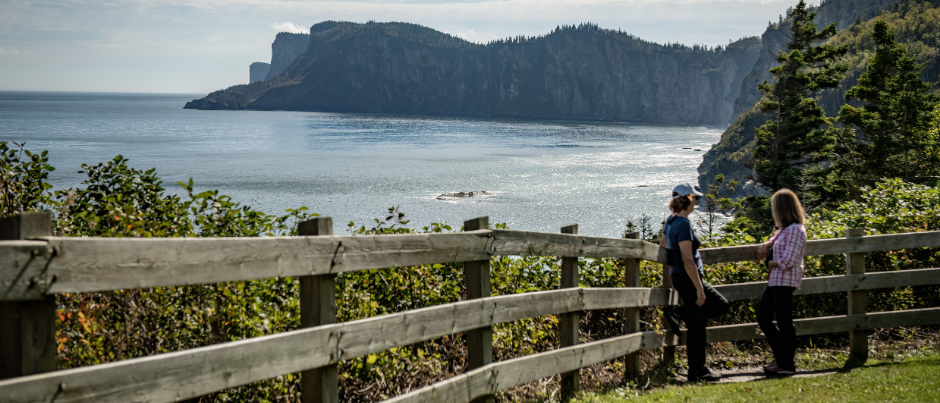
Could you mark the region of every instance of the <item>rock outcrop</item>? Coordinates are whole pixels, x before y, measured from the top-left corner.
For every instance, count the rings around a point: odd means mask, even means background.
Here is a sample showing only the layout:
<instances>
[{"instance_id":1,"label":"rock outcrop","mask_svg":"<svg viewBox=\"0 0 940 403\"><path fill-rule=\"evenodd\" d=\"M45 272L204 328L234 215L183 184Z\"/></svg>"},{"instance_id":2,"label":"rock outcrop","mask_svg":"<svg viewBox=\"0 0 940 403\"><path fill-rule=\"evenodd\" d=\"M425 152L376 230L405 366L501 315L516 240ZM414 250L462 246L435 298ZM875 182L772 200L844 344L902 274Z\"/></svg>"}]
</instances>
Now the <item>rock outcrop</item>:
<instances>
[{"instance_id":1,"label":"rock outcrop","mask_svg":"<svg viewBox=\"0 0 940 403\"><path fill-rule=\"evenodd\" d=\"M560 28L545 36L500 41L485 45L476 44L415 24L325 22L312 26L306 51L278 76L278 65L273 58L267 87L256 91L231 88L206 96L231 107L261 110L288 110L438 114L506 117L605 120L699 124L726 124L733 116L734 101L745 76L758 57L760 40L750 37L718 49L654 44L618 31L600 29L595 25Z\"/></svg>"},{"instance_id":2,"label":"rock outcrop","mask_svg":"<svg viewBox=\"0 0 940 403\"><path fill-rule=\"evenodd\" d=\"M275 39L271 46L272 52L270 68L263 81L271 81L277 76L289 68L307 49L310 42L310 35L306 34L281 32L277 34Z\"/></svg>"},{"instance_id":3,"label":"rock outcrop","mask_svg":"<svg viewBox=\"0 0 940 403\"><path fill-rule=\"evenodd\" d=\"M269 63L259 62L255 62L250 65L250 78L249 83L253 83L261 81L265 81L271 66Z\"/></svg>"}]
</instances>

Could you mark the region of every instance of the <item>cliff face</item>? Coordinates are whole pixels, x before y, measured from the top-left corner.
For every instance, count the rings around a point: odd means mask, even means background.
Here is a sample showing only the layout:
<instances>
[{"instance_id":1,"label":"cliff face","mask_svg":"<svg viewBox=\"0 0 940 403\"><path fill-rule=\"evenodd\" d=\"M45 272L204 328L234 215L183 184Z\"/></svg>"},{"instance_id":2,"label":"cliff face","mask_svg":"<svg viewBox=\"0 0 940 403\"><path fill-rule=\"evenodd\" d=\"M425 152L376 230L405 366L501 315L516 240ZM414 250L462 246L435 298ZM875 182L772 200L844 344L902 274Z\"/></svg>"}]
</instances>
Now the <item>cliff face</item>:
<instances>
[{"instance_id":1,"label":"cliff face","mask_svg":"<svg viewBox=\"0 0 940 403\"><path fill-rule=\"evenodd\" d=\"M270 81L290 67L297 59L301 55L306 51L310 42L310 35L306 34L289 33L283 32L277 34L275 40L272 44L272 54L270 68L263 81Z\"/></svg>"},{"instance_id":2,"label":"cliff face","mask_svg":"<svg viewBox=\"0 0 940 403\"><path fill-rule=\"evenodd\" d=\"M269 63L259 62L255 62L250 65L250 78L249 83L253 83L261 81L264 81L267 76L271 66Z\"/></svg>"},{"instance_id":3,"label":"cliff face","mask_svg":"<svg viewBox=\"0 0 940 403\"><path fill-rule=\"evenodd\" d=\"M653 44L617 31L604 30L591 26L558 30L546 36L486 45L473 44L430 29L409 24L359 24L330 22L314 25L306 51L258 97L245 103L247 109L446 114L459 115L607 120L701 124L725 124L731 119L734 101L743 79L758 56L759 39L748 38L718 50ZM206 99L218 99L217 92Z\"/></svg>"}]
</instances>

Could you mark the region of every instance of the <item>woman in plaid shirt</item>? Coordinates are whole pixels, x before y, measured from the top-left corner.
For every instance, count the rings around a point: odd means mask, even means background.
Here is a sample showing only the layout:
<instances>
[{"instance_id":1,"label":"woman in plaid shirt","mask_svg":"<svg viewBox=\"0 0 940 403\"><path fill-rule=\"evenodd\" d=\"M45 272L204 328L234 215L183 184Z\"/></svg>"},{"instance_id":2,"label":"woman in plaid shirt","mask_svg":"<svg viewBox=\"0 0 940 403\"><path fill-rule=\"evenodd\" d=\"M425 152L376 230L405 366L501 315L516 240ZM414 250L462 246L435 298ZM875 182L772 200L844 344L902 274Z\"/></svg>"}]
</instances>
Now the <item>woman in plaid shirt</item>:
<instances>
[{"instance_id":1,"label":"woman in plaid shirt","mask_svg":"<svg viewBox=\"0 0 940 403\"><path fill-rule=\"evenodd\" d=\"M781 189L772 196L771 203L772 215L778 230L770 240L759 248L758 259L762 260L767 258L767 266L770 271L768 284L763 293L757 317L758 323L774 353L775 361L763 369L770 375L791 375L795 373L795 331L792 318L792 294L800 285L804 269L803 257L806 240L805 214L798 198L793 192L787 189ZM775 315L777 323L773 323Z\"/></svg>"}]
</instances>

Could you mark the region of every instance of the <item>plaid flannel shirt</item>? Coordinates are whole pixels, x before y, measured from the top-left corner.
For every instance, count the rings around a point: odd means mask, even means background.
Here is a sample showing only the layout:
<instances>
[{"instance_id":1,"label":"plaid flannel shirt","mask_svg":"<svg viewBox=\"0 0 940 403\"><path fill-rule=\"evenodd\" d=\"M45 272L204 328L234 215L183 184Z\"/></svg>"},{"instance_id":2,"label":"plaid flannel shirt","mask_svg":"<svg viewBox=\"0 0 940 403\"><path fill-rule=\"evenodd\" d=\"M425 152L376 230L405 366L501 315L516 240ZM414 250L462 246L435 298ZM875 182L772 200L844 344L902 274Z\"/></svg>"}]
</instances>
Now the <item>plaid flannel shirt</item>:
<instances>
[{"instance_id":1,"label":"plaid flannel shirt","mask_svg":"<svg viewBox=\"0 0 940 403\"><path fill-rule=\"evenodd\" d=\"M773 257L779 266L772 269L769 278L768 286L785 286L799 289L804 270L804 263L803 258L805 245L807 237L805 228L802 224L796 223L778 231L770 241L773 246Z\"/></svg>"}]
</instances>

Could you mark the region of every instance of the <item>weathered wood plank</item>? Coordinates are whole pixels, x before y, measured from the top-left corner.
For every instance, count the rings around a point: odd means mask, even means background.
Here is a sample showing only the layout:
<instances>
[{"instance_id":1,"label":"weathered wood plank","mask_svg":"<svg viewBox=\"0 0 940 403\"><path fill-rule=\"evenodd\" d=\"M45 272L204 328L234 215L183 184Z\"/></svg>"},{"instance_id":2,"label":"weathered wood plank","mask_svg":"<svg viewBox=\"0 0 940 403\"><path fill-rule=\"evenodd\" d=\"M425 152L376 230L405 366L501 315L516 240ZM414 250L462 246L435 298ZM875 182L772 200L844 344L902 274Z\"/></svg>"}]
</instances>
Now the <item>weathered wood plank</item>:
<instances>
[{"instance_id":1,"label":"weathered wood plank","mask_svg":"<svg viewBox=\"0 0 940 403\"><path fill-rule=\"evenodd\" d=\"M797 336L888 328L907 326L923 326L940 324L940 308L927 308L923 309L869 313L861 315L834 316L798 319L794 320ZM756 323L740 324L709 327L707 337L709 342L747 340L763 338L759 333L759 329Z\"/></svg>"},{"instance_id":2,"label":"weathered wood plank","mask_svg":"<svg viewBox=\"0 0 940 403\"><path fill-rule=\"evenodd\" d=\"M23 245L0 241L0 300L38 299L36 284L44 285L43 279L49 279L48 293L101 291L105 290L236 281L283 276L312 275L424 264L483 260L492 255L526 255L639 258L663 263L667 261L665 249L640 240L585 237L576 235L500 230L482 230L467 233L386 235L353 237L180 238L144 239L112 238L46 238L48 245L24 268ZM940 231L883 235L851 239L814 240L807 243L806 255L868 252L876 250L940 246ZM702 250L703 259L708 264L753 259L757 245ZM54 247L56 256L46 265L44 260L51 255Z\"/></svg>"},{"instance_id":3,"label":"weathered wood plank","mask_svg":"<svg viewBox=\"0 0 940 403\"><path fill-rule=\"evenodd\" d=\"M446 402L465 403L476 397L551 376L564 371L570 372L597 363L611 360L630 353L670 345L663 335L655 332L642 332L578 345L504 361L491 364L483 368L463 374L421 389L387 400L388 403L423 402ZM495 377L495 386L488 381Z\"/></svg>"},{"instance_id":4,"label":"weathered wood plank","mask_svg":"<svg viewBox=\"0 0 940 403\"><path fill-rule=\"evenodd\" d=\"M468 330L465 334L467 346L467 362L469 371L490 364L493 360L493 333L492 326L485 326L480 328ZM490 272L490 259L476 261L469 261L464 263L464 280L467 300L489 298L492 294L492 288ZM468 220L464 222L464 231L485 230L489 228L489 220L488 216ZM493 403L493 397L488 395L474 400L474 403Z\"/></svg>"},{"instance_id":5,"label":"weathered wood plank","mask_svg":"<svg viewBox=\"0 0 940 403\"><path fill-rule=\"evenodd\" d=\"M805 256L818 255L827 255L849 253L863 253L884 250L891 250L910 249L930 247L940 247L940 231L879 235L867 236L856 238L841 238L807 241Z\"/></svg>"},{"instance_id":6,"label":"weathered wood plank","mask_svg":"<svg viewBox=\"0 0 940 403\"><path fill-rule=\"evenodd\" d=\"M864 290L940 284L940 269L936 268L881 272L867 272L863 274L843 275L803 278L801 288L795 291L793 295L803 295L860 290ZM759 299L768 282L750 282L746 283L714 286L717 290L729 300Z\"/></svg>"},{"instance_id":7,"label":"weathered wood plank","mask_svg":"<svg viewBox=\"0 0 940 403\"><path fill-rule=\"evenodd\" d=\"M859 321L858 328L867 330L876 329L916 326L924 326L940 324L940 308L926 308L921 309L885 312L867 313L863 319Z\"/></svg>"},{"instance_id":8,"label":"weathered wood plank","mask_svg":"<svg viewBox=\"0 0 940 403\"><path fill-rule=\"evenodd\" d=\"M336 274L324 274L311 276L300 276L300 328L308 328L336 323L336 284L335 280ZM308 370L301 373L301 395L302 403L338 403L339 399L338 378L338 368L337 363ZM333 236L333 225L331 217L318 217L299 223L298 228L299 235L308 236Z\"/></svg>"},{"instance_id":9,"label":"weathered wood plank","mask_svg":"<svg viewBox=\"0 0 940 403\"><path fill-rule=\"evenodd\" d=\"M538 292L477 299L415 310L345 323L340 331L341 337L338 347L342 353L341 359L348 359L386 350L393 347L404 346L433 338L527 318L576 311L581 309L581 293L576 289Z\"/></svg>"},{"instance_id":10,"label":"weathered wood plank","mask_svg":"<svg viewBox=\"0 0 940 403\"><path fill-rule=\"evenodd\" d=\"M501 230L493 230L493 241L487 250L494 255L542 256L609 258L635 258L666 263L668 253L666 249L648 242L636 239L604 238L583 236L571 234L559 234L523 231Z\"/></svg>"},{"instance_id":11,"label":"weathered wood plank","mask_svg":"<svg viewBox=\"0 0 940 403\"><path fill-rule=\"evenodd\" d=\"M195 238L43 238L49 243L40 256L56 255L50 262L33 261L26 274L29 279L41 275L54 279L46 293L83 292L248 280L274 277L331 274L352 271L437 263L480 261L488 259L492 254L643 258L664 261L666 253L658 246L637 240L597 238L535 232L479 230L465 233L327 237ZM0 300L39 298L35 292L29 292L27 280L21 275L20 259L4 259L0 269L0 284L6 285ZM0 242L0 255L22 255L22 245Z\"/></svg>"},{"instance_id":12,"label":"weathered wood plank","mask_svg":"<svg viewBox=\"0 0 940 403\"><path fill-rule=\"evenodd\" d=\"M893 250L932 247L940 247L940 231L923 232L867 236L858 238L839 238L808 241L803 256L831 255L849 253L863 253L884 250ZM759 245L741 246L699 249L704 264L711 264L757 260L756 255Z\"/></svg>"},{"instance_id":13,"label":"weathered wood plank","mask_svg":"<svg viewBox=\"0 0 940 403\"><path fill-rule=\"evenodd\" d=\"M562 348L579 344L579 334L580 312L577 311L559 315L558 336ZM579 274L578 257L562 257L561 270L560 288L579 288ZM560 392L562 402L567 402L574 398L580 389L580 369L567 372L561 372ZM561 227L561 233L577 235L578 231L578 224Z\"/></svg>"},{"instance_id":14,"label":"weathered wood plank","mask_svg":"<svg viewBox=\"0 0 940 403\"><path fill-rule=\"evenodd\" d=\"M679 296L673 289L647 288L584 288L579 290L583 295L583 306L581 310L589 311L594 310L628 308L635 308L653 306L678 305Z\"/></svg>"},{"instance_id":15,"label":"weathered wood plank","mask_svg":"<svg viewBox=\"0 0 940 403\"><path fill-rule=\"evenodd\" d=\"M334 326L301 330L170 353L0 381L0 403L23 402L169 402L182 400L272 377L286 373L297 372L335 362L337 339Z\"/></svg>"},{"instance_id":16,"label":"weathered wood plank","mask_svg":"<svg viewBox=\"0 0 940 403\"><path fill-rule=\"evenodd\" d=\"M235 238L46 238L48 251L55 250L55 255L47 265L40 259L29 266L26 277L44 275L55 280L48 289L47 293L82 292L247 280L276 277L329 274L351 271L425 264L490 259L485 250L490 231L482 230L468 233L365 236L344 236ZM8 284L4 299L22 299L25 280L19 274L24 270L7 259L1 259L0 283ZM0 257L12 255L22 256L23 243L0 242Z\"/></svg>"},{"instance_id":17,"label":"weathered wood plank","mask_svg":"<svg viewBox=\"0 0 940 403\"><path fill-rule=\"evenodd\" d=\"M640 260L633 258L623 260L624 270L624 287L640 287ZM630 334L641 331L640 324L640 308L626 308L624 311L624 323L623 334ZM633 380L638 378L640 374L640 354L638 352L629 354L624 357L624 376L628 379ZM632 232L625 235L626 239L639 239L640 232Z\"/></svg>"},{"instance_id":18,"label":"weathered wood plank","mask_svg":"<svg viewBox=\"0 0 940 403\"><path fill-rule=\"evenodd\" d=\"M52 275L46 270L48 261L52 256L53 250L45 241L0 241L0 301L29 300L38 300L43 298L52 282Z\"/></svg>"},{"instance_id":19,"label":"weathered wood plank","mask_svg":"<svg viewBox=\"0 0 940 403\"><path fill-rule=\"evenodd\" d=\"M850 355L854 358L865 360L868 356L868 332L861 330L853 330L849 332ZM867 311L867 290L854 290L847 293L847 312L849 316L856 315L864 315ZM849 253L845 255L847 275L864 275L866 270L865 257L865 253ZM865 233L864 229L856 228L850 228L845 231L847 239L859 238L864 237Z\"/></svg>"},{"instance_id":20,"label":"weathered wood plank","mask_svg":"<svg viewBox=\"0 0 940 403\"><path fill-rule=\"evenodd\" d=\"M0 379L11 378L53 371L56 369L56 304L54 295L46 295L37 300L11 301L0 301ZM51 212L20 214L0 219L0 239L19 240L37 236L50 236L53 232L53 217ZM40 274L34 277L27 277L34 290L38 291L47 287L48 278ZM28 263L23 268L28 270Z\"/></svg>"}]
</instances>

